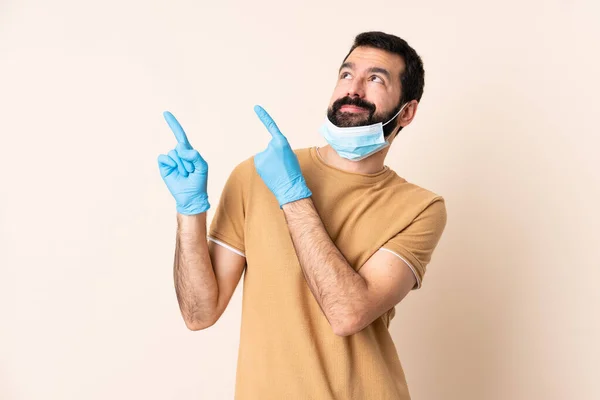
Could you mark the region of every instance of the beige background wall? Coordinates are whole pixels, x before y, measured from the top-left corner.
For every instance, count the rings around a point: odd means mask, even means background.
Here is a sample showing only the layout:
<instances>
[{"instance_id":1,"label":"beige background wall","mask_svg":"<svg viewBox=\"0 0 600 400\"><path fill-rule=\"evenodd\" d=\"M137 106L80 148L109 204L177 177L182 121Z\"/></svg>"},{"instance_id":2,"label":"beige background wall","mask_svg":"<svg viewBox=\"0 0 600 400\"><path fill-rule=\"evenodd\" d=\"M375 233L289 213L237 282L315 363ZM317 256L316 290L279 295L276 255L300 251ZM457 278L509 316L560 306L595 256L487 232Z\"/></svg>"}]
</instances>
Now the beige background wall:
<instances>
[{"instance_id":1,"label":"beige background wall","mask_svg":"<svg viewBox=\"0 0 600 400\"><path fill-rule=\"evenodd\" d=\"M0 7L0 399L232 399L240 321L241 285L222 319L208 331L188 332L179 314L172 279L175 216L174 203L159 176L155 157L176 144L160 113L168 109L176 115L210 165L209 194L214 208L231 168L266 147L269 137L251 109L259 103L269 111L295 148L324 144L317 131L332 91L338 67L357 32L380 29L404 37L423 56L426 72L425 93L413 124L395 141L386 163L409 180L446 196L449 222L420 291L411 293L399 307L391 328L415 400L598 399L600 371L600 247L599 232L600 166L598 129L600 6L594 1L396 1L287 3L283 2L109 1L104 2L1 0Z\"/></svg>"}]
</instances>

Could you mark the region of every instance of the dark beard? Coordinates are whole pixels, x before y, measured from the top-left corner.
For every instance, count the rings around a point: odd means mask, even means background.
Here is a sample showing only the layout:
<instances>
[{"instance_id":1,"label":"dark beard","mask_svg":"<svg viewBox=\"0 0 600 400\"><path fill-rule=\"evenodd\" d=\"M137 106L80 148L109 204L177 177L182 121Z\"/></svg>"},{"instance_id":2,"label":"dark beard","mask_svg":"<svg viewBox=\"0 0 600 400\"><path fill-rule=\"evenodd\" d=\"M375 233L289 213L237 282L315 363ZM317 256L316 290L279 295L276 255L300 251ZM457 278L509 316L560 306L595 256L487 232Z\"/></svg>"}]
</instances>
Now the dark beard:
<instances>
[{"instance_id":1,"label":"dark beard","mask_svg":"<svg viewBox=\"0 0 600 400\"><path fill-rule=\"evenodd\" d=\"M328 110L327 115L328 119L335 125L339 127L355 127L375 124L380 122L384 123L390 120L401 108L400 104L394 109L388 113L381 115L376 114L376 105L360 98L352 98L347 96L336 100ZM363 108L369 111L368 116L358 115L352 113L339 111L343 105L351 105ZM390 121L384 128L384 135L387 139L396 126L396 122Z\"/></svg>"}]
</instances>

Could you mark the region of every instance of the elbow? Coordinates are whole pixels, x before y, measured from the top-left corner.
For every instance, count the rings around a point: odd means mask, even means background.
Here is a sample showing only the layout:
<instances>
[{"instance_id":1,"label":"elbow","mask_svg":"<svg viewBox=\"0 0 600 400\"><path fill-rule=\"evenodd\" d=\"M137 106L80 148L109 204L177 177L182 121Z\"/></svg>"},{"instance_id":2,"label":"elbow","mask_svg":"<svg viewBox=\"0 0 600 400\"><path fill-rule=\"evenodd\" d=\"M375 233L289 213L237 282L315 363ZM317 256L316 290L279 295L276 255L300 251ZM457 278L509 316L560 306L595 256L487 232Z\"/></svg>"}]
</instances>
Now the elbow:
<instances>
[{"instance_id":1,"label":"elbow","mask_svg":"<svg viewBox=\"0 0 600 400\"><path fill-rule=\"evenodd\" d=\"M342 337L345 337L353 335L355 333L357 333L354 330L346 328L341 327L333 327L333 331L335 335Z\"/></svg>"},{"instance_id":2,"label":"elbow","mask_svg":"<svg viewBox=\"0 0 600 400\"><path fill-rule=\"evenodd\" d=\"M212 326L217 322L218 318L211 318L213 319L205 320L195 320L193 321L185 320L186 327L190 330L193 331L198 331L203 330Z\"/></svg>"},{"instance_id":3,"label":"elbow","mask_svg":"<svg viewBox=\"0 0 600 400\"><path fill-rule=\"evenodd\" d=\"M207 323L205 322L200 322L190 323L186 322L186 325L189 330L194 331L199 331L208 328L213 325L217 321L213 322L212 321Z\"/></svg>"},{"instance_id":4,"label":"elbow","mask_svg":"<svg viewBox=\"0 0 600 400\"><path fill-rule=\"evenodd\" d=\"M334 334L341 337L345 337L353 335L365 328L361 324L359 319L349 317L332 325L331 323Z\"/></svg>"}]
</instances>

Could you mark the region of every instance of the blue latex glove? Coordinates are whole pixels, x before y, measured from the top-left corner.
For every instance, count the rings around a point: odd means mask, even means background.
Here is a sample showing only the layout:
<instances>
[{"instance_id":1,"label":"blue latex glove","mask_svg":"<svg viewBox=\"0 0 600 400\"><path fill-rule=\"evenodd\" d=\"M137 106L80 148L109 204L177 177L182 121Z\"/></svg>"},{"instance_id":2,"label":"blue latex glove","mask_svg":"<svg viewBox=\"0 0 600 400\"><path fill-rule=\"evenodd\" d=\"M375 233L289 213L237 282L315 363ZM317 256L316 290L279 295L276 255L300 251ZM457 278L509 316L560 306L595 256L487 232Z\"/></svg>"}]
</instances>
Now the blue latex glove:
<instances>
[{"instance_id":1,"label":"blue latex glove","mask_svg":"<svg viewBox=\"0 0 600 400\"><path fill-rule=\"evenodd\" d=\"M158 162L160 173L169 190L175 199L177 212L184 215L192 215L206 212L210 207L208 200L207 189L208 165L198 152L191 146L183 129L177 120L170 112L166 111L163 115L174 134L178 145L166 155L159 155Z\"/></svg>"},{"instance_id":2,"label":"blue latex glove","mask_svg":"<svg viewBox=\"0 0 600 400\"><path fill-rule=\"evenodd\" d=\"M299 163L296 155L291 148L287 140L268 113L261 107L257 105L254 110L262 122L270 133L272 137L266 150L257 154L254 158L255 167L258 173L266 185L275 196L279 203L280 208L285 204L309 197L313 194L307 186L301 171Z\"/></svg>"}]
</instances>

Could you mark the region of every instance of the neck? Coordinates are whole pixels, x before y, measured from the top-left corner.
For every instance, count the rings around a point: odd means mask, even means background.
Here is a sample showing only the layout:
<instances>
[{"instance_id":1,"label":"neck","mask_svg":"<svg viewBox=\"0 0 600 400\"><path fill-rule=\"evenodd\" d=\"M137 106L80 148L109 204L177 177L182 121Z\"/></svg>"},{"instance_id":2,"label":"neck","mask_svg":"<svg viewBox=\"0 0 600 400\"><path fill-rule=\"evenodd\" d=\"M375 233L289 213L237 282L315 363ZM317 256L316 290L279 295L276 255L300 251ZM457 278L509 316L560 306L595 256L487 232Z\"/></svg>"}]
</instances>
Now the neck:
<instances>
[{"instance_id":1,"label":"neck","mask_svg":"<svg viewBox=\"0 0 600 400\"><path fill-rule=\"evenodd\" d=\"M389 149L389 146L373 154L365 159L358 161L351 161L338 155L336 151L328 145L316 149L318 153L325 163L338 169L353 173L368 174L372 174L380 172L384 169L384 163L385 157Z\"/></svg>"}]
</instances>

